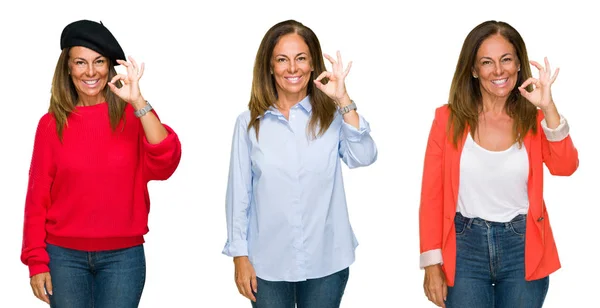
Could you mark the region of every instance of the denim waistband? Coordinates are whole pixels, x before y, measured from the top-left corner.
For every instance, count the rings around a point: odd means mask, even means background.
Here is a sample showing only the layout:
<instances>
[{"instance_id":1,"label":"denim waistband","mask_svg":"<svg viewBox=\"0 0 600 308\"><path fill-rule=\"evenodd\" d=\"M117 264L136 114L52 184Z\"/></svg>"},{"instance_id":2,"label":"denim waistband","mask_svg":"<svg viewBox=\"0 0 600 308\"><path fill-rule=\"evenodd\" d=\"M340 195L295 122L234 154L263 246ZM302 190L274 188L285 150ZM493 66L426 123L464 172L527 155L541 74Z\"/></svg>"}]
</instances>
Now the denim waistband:
<instances>
[{"instance_id":1,"label":"denim waistband","mask_svg":"<svg viewBox=\"0 0 600 308\"><path fill-rule=\"evenodd\" d=\"M477 217L473 218L464 217L460 212L456 212L455 221L465 222L465 223L478 225L485 226L507 226L512 223L517 222L519 222L523 220L526 220L527 216L526 214L520 214L514 217L511 221L507 222L497 222L485 220Z\"/></svg>"}]
</instances>

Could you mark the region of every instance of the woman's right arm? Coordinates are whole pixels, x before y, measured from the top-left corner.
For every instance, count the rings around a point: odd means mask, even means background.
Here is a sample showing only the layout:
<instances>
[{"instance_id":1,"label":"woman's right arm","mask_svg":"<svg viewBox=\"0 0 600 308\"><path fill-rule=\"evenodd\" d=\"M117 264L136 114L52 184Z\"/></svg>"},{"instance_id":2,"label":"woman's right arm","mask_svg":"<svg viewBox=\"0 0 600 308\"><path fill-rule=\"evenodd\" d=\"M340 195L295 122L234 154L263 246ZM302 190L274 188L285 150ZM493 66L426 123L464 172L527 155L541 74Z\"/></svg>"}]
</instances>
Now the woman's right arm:
<instances>
[{"instance_id":1,"label":"woman's right arm","mask_svg":"<svg viewBox=\"0 0 600 308\"><path fill-rule=\"evenodd\" d=\"M445 115L445 108L438 108L435 118L432 124L427 144L424 162L424 168L422 180L421 200L419 211L420 251L420 267L425 269L424 290L429 300L441 307L444 307L444 300L446 296L447 289L444 275L441 269L442 259L441 249L442 245L443 209L443 151L446 140L446 129L441 120Z\"/></svg>"},{"instance_id":2,"label":"woman's right arm","mask_svg":"<svg viewBox=\"0 0 600 308\"><path fill-rule=\"evenodd\" d=\"M40 119L36 132L33 151L29 173L29 178L25 206L21 261L29 267L29 274L31 278L31 285L35 295L43 301L49 302L44 288L51 294L51 288L48 263L49 259L45 242L46 234L45 227L47 210L50 205L50 191L56 170L51 146L52 138L56 138L55 126L51 116L47 114Z\"/></svg>"},{"instance_id":3,"label":"woman's right arm","mask_svg":"<svg viewBox=\"0 0 600 308\"><path fill-rule=\"evenodd\" d=\"M251 142L247 128L250 114L246 112L239 116L236 122L231 149L230 164L226 200L227 238L227 242L223 251L224 254L234 258L235 270L235 281L240 293L251 300L256 301L252 291L257 292L256 285L256 275L248 257L247 231L248 229L248 211L252 196L252 175L250 154Z\"/></svg>"}]
</instances>

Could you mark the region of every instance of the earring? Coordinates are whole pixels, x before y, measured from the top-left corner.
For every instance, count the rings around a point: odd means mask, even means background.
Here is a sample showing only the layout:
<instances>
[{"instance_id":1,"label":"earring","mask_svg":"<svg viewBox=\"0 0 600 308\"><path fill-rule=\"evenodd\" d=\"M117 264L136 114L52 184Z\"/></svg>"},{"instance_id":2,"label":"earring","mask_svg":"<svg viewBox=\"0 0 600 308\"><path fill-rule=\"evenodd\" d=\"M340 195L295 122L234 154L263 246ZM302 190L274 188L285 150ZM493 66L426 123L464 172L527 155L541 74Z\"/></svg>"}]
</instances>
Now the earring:
<instances>
[{"instance_id":1,"label":"earring","mask_svg":"<svg viewBox=\"0 0 600 308\"><path fill-rule=\"evenodd\" d=\"M518 71L520 71L520 67L519 66Z\"/></svg>"},{"instance_id":2,"label":"earring","mask_svg":"<svg viewBox=\"0 0 600 308\"><path fill-rule=\"evenodd\" d=\"M477 75L473 75L473 78L477 79L479 77Z\"/></svg>"}]
</instances>

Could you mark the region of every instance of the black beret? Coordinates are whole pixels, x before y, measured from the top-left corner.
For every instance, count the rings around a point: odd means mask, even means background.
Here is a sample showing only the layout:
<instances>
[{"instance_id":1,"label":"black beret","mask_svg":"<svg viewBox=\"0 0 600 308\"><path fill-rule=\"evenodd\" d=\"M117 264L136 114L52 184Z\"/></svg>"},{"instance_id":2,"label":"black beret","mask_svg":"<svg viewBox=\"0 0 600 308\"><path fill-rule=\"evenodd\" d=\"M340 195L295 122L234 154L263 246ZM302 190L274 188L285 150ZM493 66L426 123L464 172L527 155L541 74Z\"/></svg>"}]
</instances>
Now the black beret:
<instances>
[{"instance_id":1,"label":"black beret","mask_svg":"<svg viewBox=\"0 0 600 308\"><path fill-rule=\"evenodd\" d=\"M112 34L102 23L86 20L81 20L70 23L62 31L60 44L61 50L68 47L81 46L88 48L97 52L111 61L113 65L120 65L115 61L118 59L125 60L124 52L118 42Z\"/></svg>"}]
</instances>

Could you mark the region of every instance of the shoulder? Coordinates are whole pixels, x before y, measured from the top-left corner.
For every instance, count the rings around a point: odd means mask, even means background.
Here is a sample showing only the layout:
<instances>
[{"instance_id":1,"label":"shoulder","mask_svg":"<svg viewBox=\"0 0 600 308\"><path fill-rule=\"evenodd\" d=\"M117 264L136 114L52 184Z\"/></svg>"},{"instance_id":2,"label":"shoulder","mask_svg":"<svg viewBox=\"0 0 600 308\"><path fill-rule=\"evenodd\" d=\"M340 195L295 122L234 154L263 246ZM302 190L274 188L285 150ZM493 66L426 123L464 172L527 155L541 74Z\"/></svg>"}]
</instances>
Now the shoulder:
<instances>
[{"instance_id":1,"label":"shoulder","mask_svg":"<svg viewBox=\"0 0 600 308\"><path fill-rule=\"evenodd\" d=\"M435 109L435 121L439 123L447 123L448 120L450 115L450 108L449 104L445 104Z\"/></svg>"},{"instance_id":2,"label":"shoulder","mask_svg":"<svg viewBox=\"0 0 600 308\"><path fill-rule=\"evenodd\" d=\"M237 117L236 122L236 126L242 126L245 128L247 127L250 121L250 111L248 110L243 111L245 112L240 113Z\"/></svg>"},{"instance_id":3,"label":"shoulder","mask_svg":"<svg viewBox=\"0 0 600 308\"><path fill-rule=\"evenodd\" d=\"M49 128L54 129L56 126L55 118L53 114L49 113L47 113L42 116L41 117L38 122L38 130L40 129Z\"/></svg>"}]
</instances>

